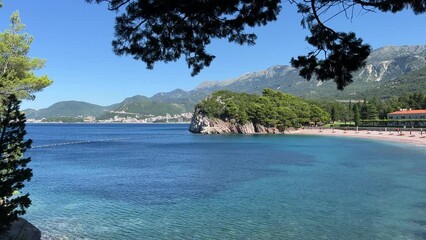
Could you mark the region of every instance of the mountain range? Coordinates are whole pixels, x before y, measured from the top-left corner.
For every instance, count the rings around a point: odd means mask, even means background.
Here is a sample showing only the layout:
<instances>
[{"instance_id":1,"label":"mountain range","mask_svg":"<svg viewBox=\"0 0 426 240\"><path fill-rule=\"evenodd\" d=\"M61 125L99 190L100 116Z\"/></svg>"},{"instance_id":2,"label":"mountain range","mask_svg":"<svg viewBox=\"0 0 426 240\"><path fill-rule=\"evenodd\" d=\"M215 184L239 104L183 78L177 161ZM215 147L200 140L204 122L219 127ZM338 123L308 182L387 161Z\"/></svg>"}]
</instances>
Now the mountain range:
<instances>
[{"instance_id":1,"label":"mountain range","mask_svg":"<svg viewBox=\"0 0 426 240\"><path fill-rule=\"evenodd\" d=\"M168 92L158 93L149 98L141 95L128 98L119 103L108 106L101 106L84 102L74 101L58 102L47 108L38 110L28 109L24 110L28 118L36 118L34 119L61 117L94 116L101 119L105 119L118 114L125 115L161 115L188 112L192 112L195 104L216 90L229 90L238 92L259 93L266 87L305 98L335 100L358 100L375 96L383 99L406 93L417 92L426 93L426 45L416 45L414 46L388 46L374 50L368 58L366 66L354 75L354 82L342 91L337 90L334 81L319 82L314 79L307 81L298 75L298 70L290 66L284 65L277 65L260 72L248 73L237 78L224 81L207 81L202 83L194 89L189 91L178 89Z\"/></svg>"},{"instance_id":2,"label":"mountain range","mask_svg":"<svg viewBox=\"0 0 426 240\"><path fill-rule=\"evenodd\" d=\"M153 101L147 97L138 95L133 97L125 98L122 102L108 106L102 106L80 101L62 101L54 104L47 108L41 109L40 110L28 109L23 110L26 114L27 118L34 119L66 117L82 117L93 116L99 119L107 119L112 118L117 115L122 116L142 117L143 116L153 115L157 116L161 115L182 113L187 111L186 107L181 104L173 103L165 103Z\"/></svg>"}]
</instances>

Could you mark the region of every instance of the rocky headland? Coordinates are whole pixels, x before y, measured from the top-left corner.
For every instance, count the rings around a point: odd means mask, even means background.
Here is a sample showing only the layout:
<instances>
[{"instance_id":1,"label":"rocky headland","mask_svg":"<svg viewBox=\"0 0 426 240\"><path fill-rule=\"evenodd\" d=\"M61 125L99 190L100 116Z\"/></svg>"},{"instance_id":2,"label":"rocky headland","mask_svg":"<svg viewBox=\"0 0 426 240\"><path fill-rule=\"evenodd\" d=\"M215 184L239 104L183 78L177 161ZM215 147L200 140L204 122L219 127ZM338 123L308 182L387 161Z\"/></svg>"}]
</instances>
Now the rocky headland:
<instances>
[{"instance_id":1,"label":"rocky headland","mask_svg":"<svg viewBox=\"0 0 426 240\"><path fill-rule=\"evenodd\" d=\"M218 91L213 93L208 97L196 105L189 129L189 131L194 133L209 134L277 134L287 133L311 123L315 124L321 122L326 122L330 119L329 114L317 106L302 99L294 96L269 89L265 89L261 95L243 93L239 93L228 91Z\"/></svg>"},{"instance_id":2,"label":"rocky headland","mask_svg":"<svg viewBox=\"0 0 426 240\"><path fill-rule=\"evenodd\" d=\"M275 127L266 127L260 124L255 124L251 122L248 122L244 124L237 123L231 120L229 121L225 121L218 118L210 117L198 110L196 110L194 114L190 124L189 131L193 133L208 134L281 134L285 132L289 132L289 130L281 131Z\"/></svg>"}]
</instances>

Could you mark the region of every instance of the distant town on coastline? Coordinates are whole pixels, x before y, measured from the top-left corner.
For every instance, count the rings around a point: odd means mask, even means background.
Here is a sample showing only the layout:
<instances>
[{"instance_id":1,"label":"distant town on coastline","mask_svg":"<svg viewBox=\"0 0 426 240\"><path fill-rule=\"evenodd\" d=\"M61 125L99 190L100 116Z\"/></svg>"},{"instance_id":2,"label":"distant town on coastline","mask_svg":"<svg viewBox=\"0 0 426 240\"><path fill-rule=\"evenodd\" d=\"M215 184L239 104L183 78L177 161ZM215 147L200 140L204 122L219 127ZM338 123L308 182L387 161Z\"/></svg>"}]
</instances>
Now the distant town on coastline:
<instances>
[{"instance_id":1,"label":"distant town on coastline","mask_svg":"<svg viewBox=\"0 0 426 240\"><path fill-rule=\"evenodd\" d=\"M129 114L125 112L113 112L117 114L113 118L105 119L97 119L93 116L85 116L67 117L63 117L35 119L27 119L28 123L78 123L80 122L85 123L189 123L193 115L192 112L176 114L172 115L169 114L157 116L151 115L147 115L141 116L137 114Z\"/></svg>"}]
</instances>

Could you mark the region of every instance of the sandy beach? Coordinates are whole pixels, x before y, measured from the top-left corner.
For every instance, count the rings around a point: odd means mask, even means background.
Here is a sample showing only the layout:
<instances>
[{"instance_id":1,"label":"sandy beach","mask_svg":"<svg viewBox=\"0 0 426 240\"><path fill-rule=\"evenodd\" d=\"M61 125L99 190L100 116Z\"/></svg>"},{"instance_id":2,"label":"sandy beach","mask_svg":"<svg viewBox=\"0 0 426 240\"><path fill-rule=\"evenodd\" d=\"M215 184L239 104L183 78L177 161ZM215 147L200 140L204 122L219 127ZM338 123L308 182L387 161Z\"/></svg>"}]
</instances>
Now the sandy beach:
<instances>
[{"instance_id":1,"label":"sandy beach","mask_svg":"<svg viewBox=\"0 0 426 240\"><path fill-rule=\"evenodd\" d=\"M406 143L426 147L426 134L424 131L422 136L420 132L412 132L411 135L410 132L404 132L400 134L394 131L393 132L373 131L362 130L357 132L353 130L347 130L347 131L335 129L334 130L330 129L300 129L300 130L292 132L290 134L313 135L335 136L344 137L350 137L372 139L395 142Z\"/></svg>"}]
</instances>

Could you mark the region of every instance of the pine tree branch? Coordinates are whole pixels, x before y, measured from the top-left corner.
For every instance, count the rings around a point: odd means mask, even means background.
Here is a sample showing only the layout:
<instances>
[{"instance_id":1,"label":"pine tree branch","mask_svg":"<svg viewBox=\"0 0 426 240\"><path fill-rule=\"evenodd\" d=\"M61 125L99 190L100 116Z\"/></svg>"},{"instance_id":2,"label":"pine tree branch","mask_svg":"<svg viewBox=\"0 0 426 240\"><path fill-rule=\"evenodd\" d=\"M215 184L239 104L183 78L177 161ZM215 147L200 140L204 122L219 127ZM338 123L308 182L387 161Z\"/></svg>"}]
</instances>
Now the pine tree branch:
<instances>
[{"instance_id":1,"label":"pine tree branch","mask_svg":"<svg viewBox=\"0 0 426 240\"><path fill-rule=\"evenodd\" d=\"M317 13L316 7L315 4L315 0L311 0L311 5L312 13L318 24L325 29L337 35L338 35L334 30L326 26L320 19Z\"/></svg>"}]
</instances>

